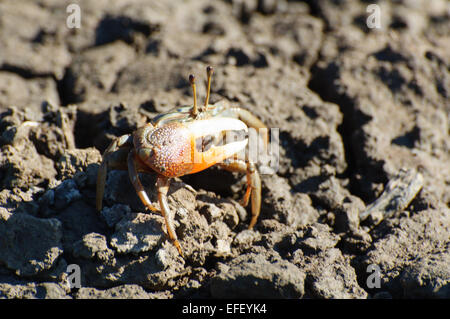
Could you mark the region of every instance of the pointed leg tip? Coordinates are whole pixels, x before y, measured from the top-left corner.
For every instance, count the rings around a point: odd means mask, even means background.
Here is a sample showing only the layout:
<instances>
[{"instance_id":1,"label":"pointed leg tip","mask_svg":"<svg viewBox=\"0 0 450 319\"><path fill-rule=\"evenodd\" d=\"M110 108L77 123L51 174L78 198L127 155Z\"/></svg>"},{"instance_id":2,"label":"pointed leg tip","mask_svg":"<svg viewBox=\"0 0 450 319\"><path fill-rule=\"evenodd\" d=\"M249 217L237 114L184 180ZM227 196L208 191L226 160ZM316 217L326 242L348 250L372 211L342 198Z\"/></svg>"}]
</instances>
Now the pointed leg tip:
<instances>
[{"instance_id":1,"label":"pointed leg tip","mask_svg":"<svg viewBox=\"0 0 450 319\"><path fill-rule=\"evenodd\" d=\"M185 258L183 253L182 250L181 246L177 240L176 242L174 242L175 247L176 247L178 252L183 259Z\"/></svg>"},{"instance_id":2,"label":"pointed leg tip","mask_svg":"<svg viewBox=\"0 0 450 319\"><path fill-rule=\"evenodd\" d=\"M249 230L253 229L253 228L255 225L257 221L257 218L252 218L248 227Z\"/></svg>"},{"instance_id":3,"label":"pointed leg tip","mask_svg":"<svg viewBox=\"0 0 450 319\"><path fill-rule=\"evenodd\" d=\"M247 201L245 200L240 200L239 203L242 207L247 207L248 205L248 199Z\"/></svg>"}]
</instances>

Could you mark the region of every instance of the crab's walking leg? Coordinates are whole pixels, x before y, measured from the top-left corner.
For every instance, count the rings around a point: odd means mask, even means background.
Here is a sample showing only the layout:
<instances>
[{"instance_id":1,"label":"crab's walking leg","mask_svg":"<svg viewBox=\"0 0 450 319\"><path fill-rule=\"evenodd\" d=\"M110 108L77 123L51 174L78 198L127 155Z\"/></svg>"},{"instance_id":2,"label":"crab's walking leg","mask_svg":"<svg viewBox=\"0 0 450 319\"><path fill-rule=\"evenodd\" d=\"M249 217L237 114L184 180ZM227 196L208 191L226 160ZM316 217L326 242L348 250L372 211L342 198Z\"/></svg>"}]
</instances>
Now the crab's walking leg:
<instances>
[{"instance_id":1,"label":"crab's walking leg","mask_svg":"<svg viewBox=\"0 0 450 319\"><path fill-rule=\"evenodd\" d=\"M171 214L167 201L167 194L169 187L169 179L162 176L158 176L157 183L158 198L160 205L160 210L165 220L167 231L169 238L174 244L181 256L183 257L183 254L175 232L173 230L173 217ZM140 181L136 167L136 164L139 163L139 159L136 154L134 150L131 150L128 155L128 169L130 178L132 183L135 188L138 195L144 205L148 208L153 211L158 211L152 204Z\"/></svg>"},{"instance_id":2,"label":"crab's walking leg","mask_svg":"<svg viewBox=\"0 0 450 319\"><path fill-rule=\"evenodd\" d=\"M96 210L101 211L102 207L102 203L106 181L107 173L107 169L109 168L125 170L127 169L127 156L131 147L133 146L132 141L131 135L124 135L112 141L106 150L103 156L102 162L98 171L97 177L96 192Z\"/></svg>"},{"instance_id":3,"label":"crab's walking leg","mask_svg":"<svg viewBox=\"0 0 450 319\"><path fill-rule=\"evenodd\" d=\"M171 240L181 256L184 257L181 247L176 234L174 230L173 221L173 216L170 210L167 200L167 195L169 188L170 183L170 179L166 177L159 175L156 184L157 184L158 198L162 214L165 219L165 221L169 238Z\"/></svg>"},{"instance_id":4,"label":"crab's walking leg","mask_svg":"<svg viewBox=\"0 0 450 319\"><path fill-rule=\"evenodd\" d=\"M251 209L252 215L250 223L248 228L251 229L255 225L257 220L260 213L261 203L261 182L259 174L256 168L255 164L249 161L246 162L242 160L229 160L217 165L229 171L236 172L245 173L247 178L247 188L244 196L241 202L242 206L247 206L247 205L251 196Z\"/></svg>"},{"instance_id":5,"label":"crab's walking leg","mask_svg":"<svg viewBox=\"0 0 450 319\"><path fill-rule=\"evenodd\" d=\"M136 167L136 163L139 159L137 158L134 150L131 150L128 154L128 158L127 162L128 164L128 170L130 179L139 197L144 205L148 208L153 211L157 211L157 208L156 208L152 205L150 200L145 190L140 181Z\"/></svg>"}]
</instances>

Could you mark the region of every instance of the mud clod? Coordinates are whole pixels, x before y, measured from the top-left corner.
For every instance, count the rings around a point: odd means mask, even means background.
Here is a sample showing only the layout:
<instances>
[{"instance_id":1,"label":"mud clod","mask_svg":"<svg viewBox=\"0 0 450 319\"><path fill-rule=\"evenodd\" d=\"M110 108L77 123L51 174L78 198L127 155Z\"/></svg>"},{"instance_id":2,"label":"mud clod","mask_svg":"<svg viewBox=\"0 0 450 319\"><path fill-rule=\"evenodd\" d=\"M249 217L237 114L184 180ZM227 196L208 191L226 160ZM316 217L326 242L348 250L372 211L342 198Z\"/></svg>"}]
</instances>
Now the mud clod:
<instances>
[{"instance_id":1,"label":"mud clod","mask_svg":"<svg viewBox=\"0 0 450 319\"><path fill-rule=\"evenodd\" d=\"M283 298L299 298L303 296L304 292L304 282L305 274L299 269L285 260L274 261L270 261L262 256L253 254L247 254L234 259L229 265L223 267L223 271L213 278L211 284L211 293L213 298L270 298L274 299Z\"/></svg>"}]
</instances>

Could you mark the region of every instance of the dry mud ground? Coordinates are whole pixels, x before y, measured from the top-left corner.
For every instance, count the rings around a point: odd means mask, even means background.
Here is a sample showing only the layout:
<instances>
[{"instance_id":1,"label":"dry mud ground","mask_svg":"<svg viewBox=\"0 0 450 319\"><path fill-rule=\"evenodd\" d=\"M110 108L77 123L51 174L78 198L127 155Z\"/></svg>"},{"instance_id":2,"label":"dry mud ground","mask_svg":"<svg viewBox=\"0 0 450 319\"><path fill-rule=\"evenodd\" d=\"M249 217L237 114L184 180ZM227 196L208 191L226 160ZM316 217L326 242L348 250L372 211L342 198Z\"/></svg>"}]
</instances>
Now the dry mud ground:
<instances>
[{"instance_id":1,"label":"dry mud ground","mask_svg":"<svg viewBox=\"0 0 450 319\"><path fill-rule=\"evenodd\" d=\"M447 1L378 1L381 29L369 29L366 24L368 1L150 1L146 0L112 1L8 0L0 2L0 298L220 298L224 297L297 298L450 298L450 140L449 136L450 52L450 7ZM187 74L196 73L201 102L205 94L204 71L207 64L215 67L211 101L227 100L256 114L270 127L280 128L280 159L277 173L262 176L263 198L261 216L253 232L246 230L249 211L238 204L244 188L244 176L213 169L173 181L168 198L186 257L183 261L167 238L161 215L146 213L124 171L109 172L103 209L100 214L95 211L95 183L101 155L112 138L131 132L157 114L193 101ZM404 199L405 191L376 213L395 212L381 221L374 216L362 221L358 215L383 194L387 184L404 168L421 175L418 195ZM67 28L67 4L78 3L81 10L81 28ZM81 287L69 287L72 263L80 267ZM154 175L141 176L148 192L154 197ZM379 286L371 274L377 273L370 269L379 269Z\"/></svg>"}]
</instances>

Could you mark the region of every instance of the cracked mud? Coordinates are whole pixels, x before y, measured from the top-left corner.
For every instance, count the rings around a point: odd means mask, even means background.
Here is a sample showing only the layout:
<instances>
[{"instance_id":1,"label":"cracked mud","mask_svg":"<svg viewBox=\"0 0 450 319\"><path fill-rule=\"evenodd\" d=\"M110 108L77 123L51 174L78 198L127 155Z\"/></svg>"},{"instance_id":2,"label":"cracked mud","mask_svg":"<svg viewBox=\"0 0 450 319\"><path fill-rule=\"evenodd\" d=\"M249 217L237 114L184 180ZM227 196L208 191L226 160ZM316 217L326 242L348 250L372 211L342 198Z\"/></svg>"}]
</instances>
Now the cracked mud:
<instances>
[{"instance_id":1,"label":"cracked mud","mask_svg":"<svg viewBox=\"0 0 450 319\"><path fill-rule=\"evenodd\" d=\"M168 1L78 1L83 15L81 29L66 28L66 3L54 0L34 1L1 1L0 7L0 298L450 298L450 115L450 71L449 4L445 0L380 2L382 29L370 29L365 25L367 1ZM244 177L215 168L173 180L169 193L169 205L175 216L175 227L186 258L182 259L166 236L163 217L145 211L125 171L109 171L102 212L95 212L96 175L103 151L115 137L130 133L157 114L193 102L187 74L197 74L200 80L207 65L214 66L211 101L227 100L251 111L270 127L280 128L279 168L274 174L262 175L262 211L254 230L246 230L250 213L238 203L244 191ZM389 192L400 171L421 174L411 196ZM67 286L68 266L76 263L81 269L81 288ZM150 197L155 201L155 175L142 174L141 179ZM370 264L380 268L380 288L367 285ZM204 99L205 84L198 80L199 99ZM360 220L360 213L377 209L369 219ZM378 198L396 201L373 205Z\"/></svg>"}]
</instances>

